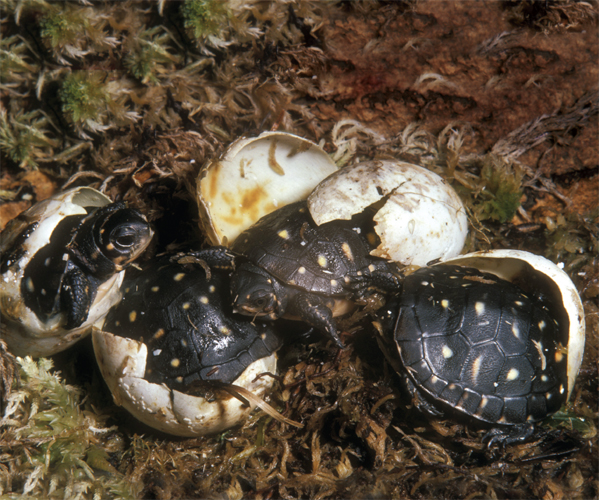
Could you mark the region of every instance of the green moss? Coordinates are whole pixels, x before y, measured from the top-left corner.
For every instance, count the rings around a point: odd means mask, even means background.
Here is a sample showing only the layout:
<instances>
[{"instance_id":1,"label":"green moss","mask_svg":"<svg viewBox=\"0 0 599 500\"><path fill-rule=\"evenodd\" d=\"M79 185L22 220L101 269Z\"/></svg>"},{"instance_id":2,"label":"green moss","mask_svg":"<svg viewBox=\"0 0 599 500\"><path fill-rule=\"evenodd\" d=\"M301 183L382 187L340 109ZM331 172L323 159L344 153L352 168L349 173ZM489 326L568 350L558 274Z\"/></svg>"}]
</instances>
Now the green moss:
<instances>
[{"instance_id":1,"label":"green moss","mask_svg":"<svg viewBox=\"0 0 599 500\"><path fill-rule=\"evenodd\" d=\"M42 38L48 41L52 48L62 47L69 44L75 44L80 38L84 37L89 24L87 19L83 14L83 10L66 8L65 9L55 10L51 11L40 20L41 34Z\"/></svg>"},{"instance_id":2,"label":"green moss","mask_svg":"<svg viewBox=\"0 0 599 500\"><path fill-rule=\"evenodd\" d=\"M229 17L229 11L227 3L220 0L186 0L181 6L181 12L184 18L184 24L193 34L196 39L200 39L218 32Z\"/></svg>"},{"instance_id":3,"label":"green moss","mask_svg":"<svg viewBox=\"0 0 599 500\"><path fill-rule=\"evenodd\" d=\"M62 102L62 109L64 113L70 117L73 122L82 122L88 120L93 120L97 118L100 110L104 109L109 100L109 96L104 84L106 73L102 72L76 71L67 76L63 82L59 95Z\"/></svg>"},{"instance_id":4,"label":"green moss","mask_svg":"<svg viewBox=\"0 0 599 500\"><path fill-rule=\"evenodd\" d=\"M132 41L130 50L125 59L125 64L133 76L145 84L150 83L158 83L160 75L170 70L164 65L171 65L180 61L179 57L172 55L169 51L170 35L164 31L162 27L158 26L142 32Z\"/></svg>"},{"instance_id":5,"label":"green moss","mask_svg":"<svg viewBox=\"0 0 599 500\"><path fill-rule=\"evenodd\" d=\"M487 155L484 160L480 176L479 188L474 196L474 210L479 220L494 220L503 223L509 221L517 212L523 192L522 185L523 174L519 168L493 155Z\"/></svg>"},{"instance_id":6,"label":"green moss","mask_svg":"<svg viewBox=\"0 0 599 500\"><path fill-rule=\"evenodd\" d=\"M53 153L53 148L58 145L57 141L52 139L47 128L47 119L38 111L27 113L20 112L10 117L5 109L0 109L0 149L6 153L10 159L25 169L37 167L39 162L49 159Z\"/></svg>"},{"instance_id":7,"label":"green moss","mask_svg":"<svg viewBox=\"0 0 599 500\"><path fill-rule=\"evenodd\" d=\"M81 407L81 389L65 384L58 375L51 372L53 361L41 358L37 362L28 357L23 359L19 358L21 386L9 396L7 409L2 421L3 433L0 458L0 495L4 494L6 498L21 498L28 495L37 498L114 498L135 498L138 487L136 483L126 480L108 461L108 455L102 448L102 437L112 430L103 426L105 418Z\"/></svg>"}]
</instances>

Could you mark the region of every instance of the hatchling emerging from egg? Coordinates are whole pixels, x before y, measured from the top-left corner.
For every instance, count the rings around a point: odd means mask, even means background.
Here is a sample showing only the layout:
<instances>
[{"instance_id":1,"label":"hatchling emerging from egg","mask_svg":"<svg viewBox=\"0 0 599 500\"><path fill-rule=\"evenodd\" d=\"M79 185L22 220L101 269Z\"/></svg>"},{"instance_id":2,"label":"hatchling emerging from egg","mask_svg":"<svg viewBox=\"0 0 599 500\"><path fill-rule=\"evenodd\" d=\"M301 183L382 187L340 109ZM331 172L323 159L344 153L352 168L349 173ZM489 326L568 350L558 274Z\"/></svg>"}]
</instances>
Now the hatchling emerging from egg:
<instances>
[{"instance_id":1,"label":"hatchling emerging from egg","mask_svg":"<svg viewBox=\"0 0 599 500\"><path fill-rule=\"evenodd\" d=\"M229 294L229 272L226 268L227 253L216 248L198 252L162 258L144 266L142 272L135 271L125 279L123 286L123 300L109 312L103 323L97 323L93 334L94 350L102 373L116 401L140 420L162 431L181 436L196 436L220 432L242 421L249 413L255 401L242 398L261 397L269 390L273 383L276 370L276 351L281 344L277 333L278 323L258 321L232 313ZM227 389L241 392L241 398L232 397Z\"/></svg>"},{"instance_id":2,"label":"hatchling emerging from egg","mask_svg":"<svg viewBox=\"0 0 599 500\"><path fill-rule=\"evenodd\" d=\"M13 353L21 355L47 356L63 350L91 330L91 325L103 316L120 298L119 287L124 275L124 271L145 249L151 240L153 232L145 217L135 209L127 208L123 202L114 203L101 193L91 188L82 187L62 192L35 205L12 221L0 235L0 274L0 333Z\"/></svg>"},{"instance_id":3,"label":"hatchling emerging from egg","mask_svg":"<svg viewBox=\"0 0 599 500\"><path fill-rule=\"evenodd\" d=\"M471 257L463 255L459 265L444 264L421 269L406 277L399 293L377 312L378 319L375 325L384 336L391 332L402 364L396 366L416 406L431 416L453 415L463 421L483 423L492 428L487 435L489 446L494 442L510 443L527 439L532 434L533 424L556 412L567 401L580 365L584 343L584 318L580 301L573 285L567 276L552 263L541 257L517 251L498 251ZM501 273L503 265L513 282L473 267L462 267L482 263L482 267ZM527 264L528 260L550 270L552 277ZM513 273L510 268L519 268Z\"/></svg>"},{"instance_id":4,"label":"hatchling emerging from egg","mask_svg":"<svg viewBox=\"0 0 599 500\"><path fill-rule=\"evenodd\" d=\"M284 317L303 320L317 329L325 332L339 347L343 347L333 317L347 312L348 300L361 299L376 291L395 290L400 286L400 272L394 263L369 255L376 246L376 237L372 229L372 218L367 211L355 216L350 220L337 220L317 226L311 217L304 200L281 208L263 217L251 227L240 234L231 247L232 251L242 257L232 277L231 288L235 312L251 316L273 319Z\"/></svg>"}]
</instances>

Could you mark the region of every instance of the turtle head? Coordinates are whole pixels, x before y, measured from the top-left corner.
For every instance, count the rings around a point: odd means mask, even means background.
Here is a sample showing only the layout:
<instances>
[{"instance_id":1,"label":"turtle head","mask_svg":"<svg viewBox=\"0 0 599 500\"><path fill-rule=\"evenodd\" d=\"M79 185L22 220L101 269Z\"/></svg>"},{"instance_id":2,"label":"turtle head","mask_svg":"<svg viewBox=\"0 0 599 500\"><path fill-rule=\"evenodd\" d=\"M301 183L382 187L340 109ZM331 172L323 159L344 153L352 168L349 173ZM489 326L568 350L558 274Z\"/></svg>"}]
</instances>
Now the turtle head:
<instances>
[{"instance_id":1,"label":"turtle head","mask_svg":"<svg viewBox=\"0 0 599 500\"><path fill-rule=\"evenodd\" d=\"M153 235L153 231L144 216L136 210L128 208L123 208L111 213L101 222L97 237L97 245L100 252L113 262L117 271L123 269L138 257L148 245Z\"/></svg>"},{"instance_id":2,"label":"turtle head","mask_svg":"<svg viewBox=\"0 0 599 500\"><path fill-rule=\"evenodd\" d=\"M233 311L244 315L266 317L270 319L275 319L281 316L284 312L285 305L286 301L280 299L280 286L277 280L271 275L262 269L250 263L242 263L237 269L233 275L231 281L231 292L233 299Z\"/></svg>"},{"instance_id":3,"label":"turtle head","mask_svg":"<svg viewBox=\"0 0 599 500\"><path fill-rule=\"evenodd\" d=\"M153 232L150 225L142 214L134 209L128 208L122 203L112 203L96 210L86 217L78 228L68 247L69 252L78 265L96 277L106 279L115 273L123 270L145 250L153 236Z\"/></svg>"}]
</instances>

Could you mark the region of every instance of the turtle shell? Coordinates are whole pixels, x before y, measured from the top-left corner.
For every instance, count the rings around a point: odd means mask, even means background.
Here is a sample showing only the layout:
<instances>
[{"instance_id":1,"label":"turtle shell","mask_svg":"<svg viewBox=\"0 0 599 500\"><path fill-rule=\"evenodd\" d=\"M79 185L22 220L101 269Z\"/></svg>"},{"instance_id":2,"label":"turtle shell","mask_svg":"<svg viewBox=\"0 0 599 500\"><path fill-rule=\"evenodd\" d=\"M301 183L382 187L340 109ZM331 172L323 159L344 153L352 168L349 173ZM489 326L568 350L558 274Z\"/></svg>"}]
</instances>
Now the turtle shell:
<instances>
[{"instance_id":1,"label":"turtle shell","mask_svg":"<svg viewBox=\"0 0 599 500\"><path fill-rule=\"evenodd\" d=\"M414 384L434 401L491 424L518 424L537 421L558 410L567 398L567 362L565 353L568 339L562 337L559 321L540 297L528 295L517 285L476 269L452 265L442 265L418 270L405 279L400 297L394 334L401 360Z\"/></svg>"},{"instance_id":2,"label":"turtle shell","mask_svg":"<svg viewBox=\"0 0 599 500\"><path fill-rule=\"evenodd\" d=\"M205 267L195 264L182 264L164 259L147 266L136 278L127 278L121 288L123 295L122 301L109 312L101 329L118 336L140 341L147 346L148 355L145 370L145 380L152 383L165 384L170 388L189 393L194 393L194 386L201 388L202 381L234 382L252 362L271 355L280 345L273 323L253 321L249 318L232 315L229 296L229 275L227 271L211 267L208 277Z\"/></svg>"},{"instance_id":3,"label":"turtle shell","mask_svg":"<svg viewBox=\"0 0 599 500\"><path fill-rule=\"evenodd\" d=\"M354 275L361 269L366 269L373 260L381 260L368 255L375 245L371 245L368 238L374 242L376 237L372 229L372 222L365 213L348 220L337 220L317 226L311 218L305 201L300 201L281 208L265 216L247 230L241 233L230 248L265 270L283 282L309 291L329 295L348 295L349 276Z\"/></svg>"}]
</instances>

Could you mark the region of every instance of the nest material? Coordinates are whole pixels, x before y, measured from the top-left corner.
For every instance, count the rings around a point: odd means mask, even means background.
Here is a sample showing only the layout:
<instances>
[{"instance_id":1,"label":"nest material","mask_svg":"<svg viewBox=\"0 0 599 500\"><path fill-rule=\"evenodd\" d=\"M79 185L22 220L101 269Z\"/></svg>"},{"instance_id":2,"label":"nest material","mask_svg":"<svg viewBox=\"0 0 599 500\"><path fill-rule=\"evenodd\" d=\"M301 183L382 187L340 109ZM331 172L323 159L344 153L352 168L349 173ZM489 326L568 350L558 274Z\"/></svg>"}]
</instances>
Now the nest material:
<instances>
[{"instance_id":1,"label":"nest material","mask_svg":"<svg viewBox=\"0 0 599 500\"><path fill-rule=\"evenodd\" d=\"M472 228L467 250L502 247L530 250L562 263L581 291L587 315L587 345L582 370L568 408L540 428L532 442L488 451L480 442L483 431L448 421L427 421L414 412L373 340L374 331L361 315L353 316L343 323L348 349L340 353L322 343L289 345L280 353L281 379L269 402L305 428L297 431L256 411L244 426L215 437L179 440L144 428L114 404L104 386L86 341L54 360L62 375L56 375L47 361L15 360L1 350L5 411L0 438L0 495L58 498L245 498L412 498L588 498L597 497L598 341L597 126L597 6L583 2L295 2L229 1L62 3L2 0L0 225L61 187L89 184L144 211L160 234L150 254L204 244L193 193L198 168L239 136L277 129L297 133L322 144L339 165L382 156L417 162L441 174L458 190L469 210Z\"/></svg>"}]
</instances>

